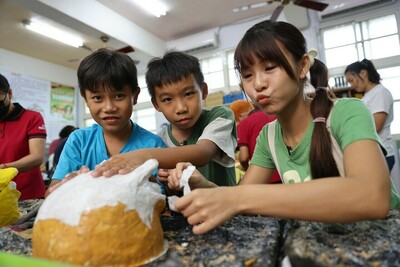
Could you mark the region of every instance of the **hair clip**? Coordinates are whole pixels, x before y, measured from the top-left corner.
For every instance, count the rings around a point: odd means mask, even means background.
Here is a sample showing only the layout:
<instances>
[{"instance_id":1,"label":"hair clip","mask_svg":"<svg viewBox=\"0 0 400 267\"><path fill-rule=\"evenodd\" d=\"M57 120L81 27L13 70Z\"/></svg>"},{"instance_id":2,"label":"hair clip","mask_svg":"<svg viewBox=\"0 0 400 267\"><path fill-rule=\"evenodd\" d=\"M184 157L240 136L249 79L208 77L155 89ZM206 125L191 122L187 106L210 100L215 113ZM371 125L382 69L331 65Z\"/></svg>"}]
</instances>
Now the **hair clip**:
<instances>
[{"instance_id":1,"label":"hair clip","mask_svg":"<svg viewBox=\"0 0 400 267\"><path fill-rule=\"evenodd\" d=\"M317 50L315 48L311 48L308 53L308 54L310 61L310 67L313 66L314 62L314 59L318 54Z\"/></svg>"},{"instance_id":2,"label":"hair clip","mask_svg":"<svg viewBox=\"0 0 400 267\"><path fill-rule=\"evenodd\" d=\"M316 122L326 123L326 118L322 117L318 117L316 118L311 122L318 123Z\"/></svg>"}]
</instances>

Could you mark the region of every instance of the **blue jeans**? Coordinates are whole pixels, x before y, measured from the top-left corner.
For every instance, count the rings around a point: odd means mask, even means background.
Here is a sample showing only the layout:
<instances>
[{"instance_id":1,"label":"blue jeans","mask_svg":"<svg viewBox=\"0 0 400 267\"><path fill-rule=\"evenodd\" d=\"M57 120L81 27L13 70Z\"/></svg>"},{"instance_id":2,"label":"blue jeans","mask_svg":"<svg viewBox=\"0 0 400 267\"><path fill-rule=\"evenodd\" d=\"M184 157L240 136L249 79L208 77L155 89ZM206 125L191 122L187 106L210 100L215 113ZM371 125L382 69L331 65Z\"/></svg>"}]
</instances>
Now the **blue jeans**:
<instances>
[{"instance_id":1,"label":"blue jeans","mask_svg":"<svg viewBox=\"0 0 400 267\"><path fill-rule=\"evenodd\" d=\"M388 165L389 169L389 171L391 171L393 167L395 162L395 157L393 156L395 155L386 157L386 161Z\"/></svg>"}]
</instances>

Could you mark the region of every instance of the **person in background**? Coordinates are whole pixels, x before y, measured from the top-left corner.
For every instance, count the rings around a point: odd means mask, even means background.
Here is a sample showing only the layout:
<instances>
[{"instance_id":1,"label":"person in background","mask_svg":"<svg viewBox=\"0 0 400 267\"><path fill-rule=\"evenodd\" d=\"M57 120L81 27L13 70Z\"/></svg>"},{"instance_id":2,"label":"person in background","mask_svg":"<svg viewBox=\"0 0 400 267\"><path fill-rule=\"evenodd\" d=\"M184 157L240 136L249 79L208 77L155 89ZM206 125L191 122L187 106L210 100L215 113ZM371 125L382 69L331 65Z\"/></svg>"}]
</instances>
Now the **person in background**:
<instances>
[{"instance_id":1,"label":"person in background","mask_svg":"<svg viewBox=\"0 0 400 267\"><path fill-rule=\"evenodd\" d=\"M45 154L46 130L44 121L42 115L38 112L25 109L18 103L12 103L13 92L7 80L4 76L0 74L0 169L11 167L18 169L18 174L13 180L17 185L17 190L21 192L20 200L34 199L43 197L45 192L45 186L41 171L40 166L44 161Z\"/></svg>"},{"instance_id":2,"label":"person in background","mask_svg":"<svg viewBox=\"0 0 400 267\"><path fill-rule=\"evenodd\" d=\"M48 153L49 155L54 154L57 147L61 141L63 139L69 136L71 132L73 132L76 128L72 125L66 125L60 130L59 134L59 138L58 138L54 140L50 143Z\"/></svg>"},{"instance_id":3,"label":"person in background","mask_svg":"<svg viewBox=\"0 0 400 267\"><path fill-rule=\"evenodd\" d=\"M53 166L57 166L60 157L66 142L68 139L69 135L67 136L61 140L56 149L54 153L53 164ZM78 129L80 128L75 128L75 130Z\"/></svg>"},{"instance_id":4,"label":"person in background","mask_svg":"<svg viewBox=\"0 0 400 267\"><path fill-rule=\"evenodd\" d=\"M372 114L374 119L376 130L387 152L386 159L390 172L394 166L395 160L394 152L393 150L390 126L394 118L393 107L393 97L389 90L380 83L381 78L371 61L367 59L362 59L364 60L355 62L347 66L344 73L348 82L351 84L352 89L364 93L362 100L368 107Z\"/></svg>"},{"instance_id":5,"label":"person in background","mask_svg":"<svg viewBox=\"0 0 400 267\"><path fill-rule=\"evenodd\" d=\"M61 185L60 180L66 181L77 174L94 169L97 165L115 155L143 148L157 148L166 147L160 137L148 131L131 121L133 107L136 103L140 90L137 79L137 71L134 61L126 54L106 49L99 49L83 59L79 66L77 73L81 96L83 97L96 124L89 127L77 129L71 133L66 142L53 176L51 184L46 194L47 195Z\"/></svg>"},{"instance_id":6,"label":"person in background","mask_svg":"<svg viewBox=\"0 0 400 267\"><path fill-rule=\"evenodd\" d=\"M48 172L48 180L45 181L46 187L50 186L51 180L53 175L57 165L58 165L59 159L66 142L69 136L74 130L79 129L72 126L65 126L61 131L59 136L63 136L59 142L54 152L51 157L48 158L52 161L51 165L49 161L49 164L51 167Z\"/></svg>"},{"instance_id":7,"label":"person in background","mask_svg":"<svg viewBox=\"0 0 400 267\"><path fill-rule=\"evenodd\" d=\"M237 100L233 102L232 102L229 107L233 112L234 113L236 126L238 126L243 119L247 117L249 113L253 110L253 106L249 101L245 100Z\"/></svg>"},{"instance_id":8,"label":"person in background","mask_svg":"<svg viewBox=\"0 0 400 267\"><path fill-rule=\"evenodd\" d=\"M238 156L241 166L245 172L248 168L250 159L252 158L256 144L257 138L263 127L268 123L276 119L275 115L269 115L265 113L256 106L255 105L253 111L244 119L241 122L237 127L238 133L238 140L239 156ZM274 174L269 183L282 183L278 172L274 172Z\"/></svg>"},{"instance_id":9,"label":"person in background","mask_svg":"<svg viewBox=\"0 0 400 267\"><path fill-rule=\"evenodd\" d=\"M193 163L207 179L203 181L208 185L231 186L236 185L235 168L235 150L237 143L236 130L233 112L226 106L217 106L209 110L203 108L202 104L208 93L208 87L204 80L199 61L196 57L182 52L172 51L167 51L162 58L155 58L149 62L146 76L146 80L151 100L157 111L162 112L170 124L160 133L168 148L156 149L143 149L113 156L110 160L98 166L91 174L95 177L102 176L111 176L118 173L122 174L131 171L135 164L140 164L151 157L159 161L158 179L165 184L168 180L169 170L175 168L178 162L187 161Z\"/></svg>"},{"instance_id":10,"label":"person in background","mask_svg":"<svg viewBox=\"0 0 400 267\"><path fill-rule=\"evenodd\" d=\"M234 100L229 106L229 108L233 111L235 118L235 123L237 131L241 121L244 120L253 109L253 105L247 100ZM235 167L236 179L236 183L239 183L243 176L246 170L246 166L243 166L240 161L240 155L239 146L237 146L235 150L235 158L236 162ZM238 140L239 138L239 132L238 134Z\"/></svg>"},{"instance_id":11,"label":"person in background","mask_svg":"<svg viewBox=\"0 0 400 267\"><path fill-rule=\"evenodd\" d=\"M47 164L48 176L52 171L53 170L54 172L54 166L53 164L54 160L54 156L56 149L62 140L70 135L71 132L75 130L75 127L72 125L66 125L60 130L59 134L59 138L56 139L51 142L49 146L48 153L48 157Z\"/></svg>"},{"instance_id":12,"label":"person in background","mask_svg":"<svg viewBox=\"0 0 400 267\"><path fill-rule=\"evenodd\" d=\"M295 26L281 21L275 22L267 20L256 24L247 31L237 46L234 56L235 67L241 78L241 86L250 99L265 113L276 115L277 120L266 125L260 133L255 150L248 169L239 186L233 187L199 188L177 200L174 207L186 217L195 234L203 234L220 225L238 214L247 214L332 223L340 223L385 218L389 209L400 207L400 199L391 186L389 173L380 141L375 129L372 116L365 104L355 98L330 99L326 88L317 88L313 99L307 98L304 88L312 62L318 61L306 51L306 40L302 34ZM177 184L177 180L188 163L179 163L169 178L169 184ZM276 169L280 172L283 184L267 185ZM195 181L202 181L200 174L195 172ZM316 74L311 69L310 77ZM287 147L292 148L289 154Z\"/></svg>"}]
</instances>

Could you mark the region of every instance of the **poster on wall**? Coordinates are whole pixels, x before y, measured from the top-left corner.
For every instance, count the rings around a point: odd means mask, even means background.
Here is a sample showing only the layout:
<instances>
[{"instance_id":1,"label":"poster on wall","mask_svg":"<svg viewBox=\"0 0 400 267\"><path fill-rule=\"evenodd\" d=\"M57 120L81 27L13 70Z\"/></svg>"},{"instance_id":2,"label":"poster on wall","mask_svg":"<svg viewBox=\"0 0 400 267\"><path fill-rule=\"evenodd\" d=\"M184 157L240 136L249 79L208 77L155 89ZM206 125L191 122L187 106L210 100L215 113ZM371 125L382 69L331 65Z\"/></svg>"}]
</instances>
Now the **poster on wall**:
<instances>
[{"instance_id":1,"label":"poster on wall","mask_svg":"<svg viewBox=\"0 0 400 267\"><path fill-rule=\"evenodd\" d=\"M21 75L13 73L5 73L3 74L8 80L13 93L13 97L12 101L21 104L24 108L40 112L45 119L49 114L49 100L50 86L50 82Z\"/></svg>"},{"instance_id":2,"label":"poster on wall","mask_svg":"<svg viewBox=\"0 0 400 267\"><path fill-rule=\"evenodd\" d=\"M51 84L50 107L51 105L50 113L53 117L65 120L74 123L74 87L53 83Z\"/></svg>"},{"instance_id":3,"label":"poster on wall","mask_svg":"<svg viewBox=\"0 0 400 267\"><path fill-rule=\"evenodd\" d=\"M59 138L58 134L63 127L67 125L75 125L75 109L74 105L75 97L75 88L71 86L54 83L51 83L51 88L49 96L50 102L50 113L48 117L48 132L52 132L50 141L54 139Z\"/></svg>"},{"instance_id":4,"label":"poster on wall","mask_svg":"<svg viewBox=\"0 0 400 267\"><path fill-rule=\"evenodd\" d=\"M75 89L73 86L63 85L23 75L13 73L1 70L1 74L5 76L9 82L10 86L13 91L13 102L17 102L23 106L24 108L37 111L41 113L44 119L47 131L47 138L46 142L49 143L53 140L59 138L59 133L62 128L67 125L75 125L75 109L74 105L75 97Z\"/></svg>"}]
</instances>

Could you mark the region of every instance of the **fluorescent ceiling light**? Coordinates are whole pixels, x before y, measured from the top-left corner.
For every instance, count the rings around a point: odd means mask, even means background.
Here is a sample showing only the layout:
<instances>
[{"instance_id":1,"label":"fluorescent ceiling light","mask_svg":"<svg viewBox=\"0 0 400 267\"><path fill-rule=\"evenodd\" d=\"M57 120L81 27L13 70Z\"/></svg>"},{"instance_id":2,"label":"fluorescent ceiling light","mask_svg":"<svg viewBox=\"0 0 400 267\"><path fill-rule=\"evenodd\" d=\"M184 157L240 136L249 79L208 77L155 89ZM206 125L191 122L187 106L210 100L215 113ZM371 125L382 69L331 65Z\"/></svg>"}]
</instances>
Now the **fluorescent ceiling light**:
<instances>
[{"instance_id":1,"label":"fluorescent ceiling light","mask_svg":"<svg viewBox=\"0 0 400 267\"><path fill-rule=\"evenodd\" d=\"M250 5L250 8L253 9L262 7L267 6L267 2L258 2L260 3L255 3Z\"/></svg>"},{"instance_id":2,"label":"fluorescent ceiling light","mask_svg":"<svg viewBox=\"0 0 400 267\"><path fill-rule=\"evenodd\" d=\"M166 9L165 5L161 2L157 0L136 0L135 3L148 12L152 14L157 17L160 17L166 15Z\"/></svg>"},{"instance_id":3,"label":"fluorescent ceiling light","mask_svg":"<svg viewBox=\"0 0 400 267\"><path fill-rule=\"evenodd\" d=\"M246 11L251 9L255 9L267 6L267 2L263 1L264 2L260 2L248 5L244 5L239 7L234 8L231 10L235 13Z\"/></svg>"},{"instance_id":4,"label":"fluorescent ceiling light","mask_svg":"<svg viewBox=\"0 0 400 267\"><path fill-rule=\"evenodd\" d=\"M45 36L61 42L74 47L78 47L83 46L83 40L80 38L69 33L54 27L48 24L42 23L43 22L38 22L24 21L23 24L26 28L37 33L41 34Z\"/></svg>"}]
</instances>

